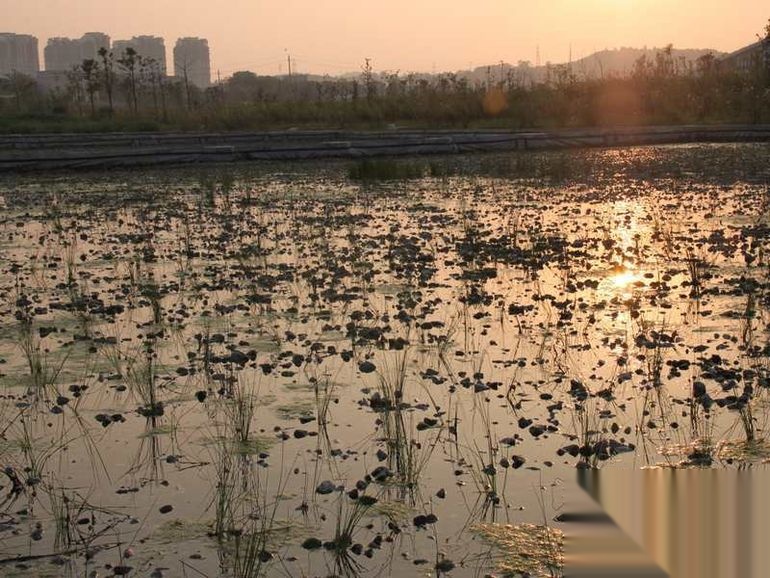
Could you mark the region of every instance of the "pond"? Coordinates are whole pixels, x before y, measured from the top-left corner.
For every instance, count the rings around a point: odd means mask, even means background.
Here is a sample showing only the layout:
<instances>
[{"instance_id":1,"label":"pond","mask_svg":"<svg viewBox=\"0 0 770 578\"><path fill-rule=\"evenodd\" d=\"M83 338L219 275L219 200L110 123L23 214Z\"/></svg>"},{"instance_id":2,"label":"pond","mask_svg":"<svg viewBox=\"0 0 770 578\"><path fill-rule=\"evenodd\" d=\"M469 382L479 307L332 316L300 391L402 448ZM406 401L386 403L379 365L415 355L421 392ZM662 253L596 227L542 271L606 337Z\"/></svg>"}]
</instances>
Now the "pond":
<instances>
[{"instance_id":1,"label":"pond","mask_svg":"<svg viewBox=\"0 0 770 578\"><path fill-rule=\"evenodd\" d=\"M378 161L218 166L117 172L3 176L0 184L0 574L11 576L397 576L559 575L563 557L562 524L554 519L564 508L564 481L574 481L576 468L760 468L770 458L768 305L770 301L770 145L690 145Z\"/></svg>"}]
</instances>

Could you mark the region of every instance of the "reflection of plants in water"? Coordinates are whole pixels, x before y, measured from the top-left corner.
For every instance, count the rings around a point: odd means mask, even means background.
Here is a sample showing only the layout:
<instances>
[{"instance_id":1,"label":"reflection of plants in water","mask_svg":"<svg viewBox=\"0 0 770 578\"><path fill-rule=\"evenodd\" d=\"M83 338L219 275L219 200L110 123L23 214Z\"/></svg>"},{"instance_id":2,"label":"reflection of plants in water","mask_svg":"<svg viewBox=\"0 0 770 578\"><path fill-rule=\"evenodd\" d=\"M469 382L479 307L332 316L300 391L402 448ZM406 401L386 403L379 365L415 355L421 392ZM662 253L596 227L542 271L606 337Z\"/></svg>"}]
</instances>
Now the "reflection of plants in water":
<instances>
[{"instance_id":1,"label":"reflection of plants in water","mask_svg":"<svg viewBox=\"0 0 770 578\"><path fill-rule=\"evenodd\" d=\"M33 498L24 512L24 517L30 524L31 530L29 536L33 541L44 540L44 532L53 532L52 549L44 554L6 558L3 563L42 560L60 556L71 557L57 564L60 573L70 575L74 564L73 556L82 556L85 567L80 575L88 574L88 568L95 554L119 546L120 526L131 521L132 516L92 504L79 491L66 487L56 475L49 471L44 479L36 483ZM14 524L15 515L8 520ZM5 473L9 474L10 468L5 467ZM40 508L34 508L35 502L39 503ZM40 572L46 576L52 574Z\"/></svg>"},{"instance_id":2,"label":"reflection of plants in water","mask_svg":"<svg viewBox=\"0 0 770 578\"><path fill-rule=\"evenodd\" d=\"M255 578L261 575L264 566L274 558L273 554L268 551L270 525L266 521L252 520L247 526L235 532L232 544L232 559L231 570L234 578Z\"/></svg>"},{"instance_id":3,"label":"reflection of plants in water","mask_svg":"<svg viewBox=\"0 0 770 578\"><path fill-rule=\"evenodd\" d=\"M30 418L22 415L19 420L20 428L17 443L22 455L24 476L26 485L33 490L43 481L46 463L66 446L66 441L63 440L59 443L53 442L46 444L39 441L30 426Z\"/></svg>"},{"instance_id":4,"label":"reflection of plants in water","mask_svg":"<svg viewBox=\"0 0 770 578\"><path fill-rule=\"evenodd\" d=\"M253 466L251 453L258 449L259 443L251 438L251 427L257 402L257 396L247 391L244 384L236 381L228 397L220 399L216 412L212 414L213 424L210 447L216 478L214 495L209 508L213 506L215 515L215 535L222 540L237 529L239 521L238 511L243 507L242 500L255 500L257 488L252 486L260 480L251 474Z\"/></svg>"},{"instance_id":5,"label":"reflection of plants in water","mask_svg":"<svg viewBox=\"0 0 770 578\"><path fill-rule=\"evenodd\" d=\"M224 171L219 176L219 191L222 197L222 210L225 215L231 215L232 203L231 195L235 190L236 180L234 174L228 171Z\"/></svg>"},{"instance_id":6,"label":"reflection of plants in water","mask_svg":"<svg viewBox=\"0 0 770 578\"><path fill-rule=\"evenodd\" d=\"M48 390L55 389L55 385L67 361L69 354L62 356L61 360L57 362L53 361L49 355L42 350L41 339L34 329L33 317L29 309L20 306L17 311L19 322L17 339L19 348L24 356L28 370L33 393L37 395L50 393ZM25 296L21 295L16 303L29 302Z\"/></svg>"},{"instance_id":7,"label":"reflection of plants in water","mask_svg":"<svg viewBox=\"0 0 770 578\"><path fill-rule=\"evenodd\" d=\"M157 481L163 479L163 472L162 468L164 460L161 459L163 452L161 442L164 434L173 435L175 430L174 425L166 427L160 426L160 418L149 415L146 419L144 432L140 437L140 441L130 468L127 473L141 476L142 480Z\"/></svg>"},{"instance_id":8,"label":"reflection of plants in water","mask_svg":"<svg viewBox=\"0 0 770 578\"><path fill-rule=\"evenodd\" d=\"M214 173L210 171L204 171L198 176L197 183L197 188L199 193L198 204L198 211L202 214L205 209L215 210L216 206L217 196L221 196L222 206L222 210L225 215L229 215L231 211L231 193L234 191L236 182L234 173L228 171L224 171L219 174Z\"/></svg>"},{"instance_id":9,"label":"reflection of plants in water","mask_svg":"<svg viewBox=\"0 0 770 578\"><path fill-rule=\"evenodd\" d=\"M81 282L75 281L67 285L67 291L70 301L69 305L85 336L89 338L92 336L92 326L94 321L94 317L89 310L89 305L87 291L87 287Z\"/></svg>"},{"instance_id":10,"label":"reflection of plants in water","mask_svg":"<svg viewBox=\"0 0 770 578\"><path fill-rule=\"evenodd\" d=\"M217 436L214 443L212 455L215 472L215 489L213 498L209 506L214 508L214 535L223 540L228 532L234 526L234 509L238 492L237 482L238 478L238 472L235 461L235 454L229 441L223 436Z\"/></svg>"},{"instance_id":11,"label":"reflection of plants in water","mask_svg":"<svg viewBox=\"0 0 770 578\"><path fill-rule=\"evenodd\" d=\"M587 395L585 398L579 397L574 402L572 414L573 424L579 444L580 464L591 467L597 467L599 462L599 454L594 451L594 445L599 438L599 420L596 406L597 398L592 398Z\"/></svg>"},{"instance_id":12,"label":"reflection of plants in water","mask_svg":"<svg viewBox=\"0 0 770 578\"><path fill-rule=\"evenodd\" d=\"M685 250L685 256L684 260L686 265L686 271L689 278L690 292L690 296L695 299L699 299L703 291L704 283L708 276L707 270L712 266L703 256L697 254L692 248L688 247Z\"/></svg>"},{"instance_id":13,"label":"reflection of plants in water","mask_svg":"<svg viewBox=\"0 0 770 578\"><path fill-rule=\"evenodd\" d=\"M755 353L754 348L754 325L757 315L757 301L753 292L754 284L750 283L747 293L745 307L740 319L741 350L746 361L751 361ZM751 445L756 439L756 433L755 418L752 411L752 402L755 396L753 380L744 384L743 390L732 405L738 412L741 425L743 429L746 443ZM754 363L753 370L761 370L761 364ZM734 396L738 393L736 385L732 387Z\"/></svg>"},{"instance_id":14,"label":"reflection of plants in water","mask_svg":"<svg viewBox=\"0 0 770 578\"><path fill-rule=\"evenodd\" d=\"M78 264L78 256L77 237L73 234L70 239L63 240L64 252L62 260L64 262L66 274L66 284L69 286L74 286L77 282Z\"/></svg>"},{"instance_id":15,"label":"reflection of plants in water","mask_svg":"<svg viewBox=\"0 0 770 578\"><path fill-rule=\"evenodd\" d=\"M639 351L638 358L644 362L644 378L642 382L643 394L641 413L638 424L643 434L660 427L667 431L668 422L675 421L674 412L663 377L663 371L666 364L665 351L674 351L677 344L680 340L676 332L668 332L666 322L655 324L646 321L643 316L639 316L638 321L639 331L635 338L635 343ZM657 408L657 417L652 413Z\"/></svg>"},{"instance_id":16,"label":"reflection of plants in water","mask_svg":"<svg viewBox=\"0 0 770 578\"><path fill-rule=\"evenodd\" d=\"M199 213L202 213L204 208L212 209L215 205L217 186L216 179L211 173L205 172L200 175L198 179L199 202L198 207Z\"/></svg>"},{"instance_id":17,"label":"reflection of plants in water","mask_svg":"<svg viewBox=\"0 0 770 578\"><path fill-rule=\"evenodd\" d=\"M178 227L178 234L180 249L183 265L180 270L187 272L190 268L190 262L194 255L193 232L188 212L185 210L181 218L181 226Z\"/></svg>"},{"instance_id":18,"label":"reflection of plants in water","mask_svg":"<svg viewBox=\"0 0 770 578\"><path fill-rule=\"evenodd\" d=\"M388 450L387 464L396 477L394 482L408 489L414 489L417 485L422 470L426 465L431 451L422 452L422 446L414 436L410 412L407 417L402 409L387 409L380 414L380 420ZM432 450L435 445L430 445L428 449Z\"/></svg>"},{"instance_id":19,"label":"reflection of plants in water","mask_svg":"<svg viewBox=\"0 0 770 578\"><path fill-rule=\"evenodd\" d=\"M331 554L334 564L334 575L357 576L363 568L351 555L351 549L360 552L361 545L355 546L355 536L362 520L373 505L377 503L377 498L369 495L361 495L351 503L346 503L347 497L341 493L338 498L338 505L334 538L324 544L325 549Z\"/></svg>"},{"instance_id":20,"label":"reflection of plants in water","mask_svg":"<svg viewBox=\"0 0 770 578\"><path fill-rule=\"evenodd\" d=\"M496 435L493 431L492 420L490 413L489 403L485 401L474 410L474 418L479 415L482 425L482 430L478 431L474 428L472 432L472 447L470 448L475 464L471 471L477 484L485 497L485 506L497 506L504 493L504 489L498 487L498 466L499 446L495 443ZM486 447L481 449L477 442L478 434L483 435ZM507 458L501 461L507 468L508 464Z\"/></svg>"},{"instance_id":21,"label":"reflection of plants in water","mask_svg":"<svg viewBox=\"0 0 770 578\"><path fill-rule=\"evenodd\" d=\"M387 446L387 465L395 475L395 479L391 482L410 490L415 489L422 471L439 441L443 424L438 419L426 417L418 425L413 422L414 412L409 410L408 404L404 404L404 391L407 381L407 364L410 347L406 347L395 355L395 366L388 365L384 357L382 362L383 368L378 373L379 389L369 402L378 415L377 425L382 429L382 438ZM417 438L416 430L425 430L435 429L436 435L425 447Z\"/></svg>"},{"instance_id":22,"label":"reflection of plants in water","mask_svg":"<svg viewBox=\"0 0 770 578\"><path fill-rule=\"evenodd\" d=\"M314 380L313 384L316 412L317 421L319 428L323 430L323 435L328 438L328 427L330 418L329 415L330 407L336 398L334 394L336 387L335 383L327 377L321 380Z\"/></svg>"},{"instance_id":23,"label":"reflection of plants in water","mask_svg":"<svg viewBox=\"0 0 770 578\"><path fill-rule=\"evenodd\" d=\"M282 466L271 497L269 478L250 455L234 452L232 444L225 435L217 435L212 446L212 459L215 472L215 485L213 498L209 506L214 508L214 523L213 532L218 541L221 564L232 576L247 578L260 576L266 566L275 556L274 551L290 534L291 526L277 522L278 509L286 490L286 485L289 478Z\"/></svg>"},{"instance_id":24,"label":"reflection of plants in water","mask_svg":"<svg viewBox=\"0 0 770 578\"><path fill-rule=\"evenodd\" d=\"M251 432L255 411L258 405L258 386L248 384L238 376L230 376L231 385L226 394L226 398L222 400L222 407L227 425L227 437L241 448L246 449L252 440Z\"/></svg>"},{"instance_id":25,"label":"reflection of plants in water","mask_svg":"<svg viewBox=\"0 0 770 578\"><path fill-rule=\"evenodd\" d=\"M92 505L78 493L58 485L46 489L55 531L54 546L56 552L83 553L88 554L96 543L106 537L113 535L113 531L120 525L130 520L130 516Z\"/></svg>"},{"instance_id":26,"label":"reflection of plants in water","mask_svg":"<svg viewBox=\"0 0 770 578\"><path fill-rule=\"evenodd\" d=\"M662 216L659 210L655 210L653 213L652 234L651 239L658 242L662 249L663 257L664 261L671 261L675 258L676 250L674 224L672 220Z\"/></svg>"},{"instance_id":27,"label":"reflection of plants in water","mask_svg":"<svg viewBox=\"0 0 770 578\"><path fill-rule=\"evenodd\" d=\"M638 323L640 330L635 339L635 343L640 350L645 362L645 374L644 385L647 390L652 389L658 391L663 384L662 374L665 360L663 351L675 347L676 333L667 333L665 322L659 325L655 325L647 322L640 316Z\"/></svg>"},{"instance_id":28,"label":"reflection of plants in water","mask_svg":"<svg viewBox=\"0 0 770 578\"><path fill-rule=\"evenodd\" d=\"M155 326L160 326L163 321L163 317L162 294L161 289L154 277L155 276L149 276L140 283L140 295L148 301L152 314L152 320Z\"/></svg>"},{"instance_id":29,"label":"reflection of plants in water","mask_svg":"<svg viewBox=\"0 0 770 578\"><path fill-rule=\"evenodd\" d=\"M146 417L158 417L163 415L164 411L163 403L158 398L158 364L156 358L154 339L144 345L143 351L138 352L135 356L126 358L121 375L125 380L129 389L137 398L141 402L140 413Z\"/></svg>"},{"instance_id":30,"label":"reflection of plants in water","mask_svg":"<svg viewBox=\"0 0 770 578\"><path fill-rule=\"evenodd\" d=\"M42 219L44 222L51 221L53 232L60 235L64 230L62 219L64 215L62 208L63 203L58 193L53 193L50 198L49 202L43 203L43 214Z\"/></svg>"},{"instance_id":31,"label":"reflection of plants in water","mask_svg":"<svg viewBox=\"0 0 770 578\"><path fill-rule=\"evenodd\" d=\"M138 248L135 248L135 254L128 260L124 262L125 272L125 277L127 280L131 290L129 294L129 300L133 299L139 292L144 274L144 268L142 264L142 258L141 253Z\"/></svg>"}]
</instances>

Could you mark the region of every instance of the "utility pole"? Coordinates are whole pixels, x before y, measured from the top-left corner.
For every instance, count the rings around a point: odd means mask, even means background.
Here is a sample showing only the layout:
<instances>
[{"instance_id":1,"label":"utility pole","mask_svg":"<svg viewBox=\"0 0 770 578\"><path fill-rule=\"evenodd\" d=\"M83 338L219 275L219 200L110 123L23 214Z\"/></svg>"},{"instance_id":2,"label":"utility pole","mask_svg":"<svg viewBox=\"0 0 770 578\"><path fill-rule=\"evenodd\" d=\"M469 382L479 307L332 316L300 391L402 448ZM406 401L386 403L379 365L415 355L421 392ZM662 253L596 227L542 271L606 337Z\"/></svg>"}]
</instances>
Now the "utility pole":
<instances>
[{"instance_id":1,"label":"utility pole","mask_svg":"<svg viewBox=\"0 0 770 578\"><path fill-rule=\"evenodd\" d=\"M286 49L287 54L288 74L289 78L293 77L292 76L292 67L291 56Z\"/></svg>"}]
</instances>

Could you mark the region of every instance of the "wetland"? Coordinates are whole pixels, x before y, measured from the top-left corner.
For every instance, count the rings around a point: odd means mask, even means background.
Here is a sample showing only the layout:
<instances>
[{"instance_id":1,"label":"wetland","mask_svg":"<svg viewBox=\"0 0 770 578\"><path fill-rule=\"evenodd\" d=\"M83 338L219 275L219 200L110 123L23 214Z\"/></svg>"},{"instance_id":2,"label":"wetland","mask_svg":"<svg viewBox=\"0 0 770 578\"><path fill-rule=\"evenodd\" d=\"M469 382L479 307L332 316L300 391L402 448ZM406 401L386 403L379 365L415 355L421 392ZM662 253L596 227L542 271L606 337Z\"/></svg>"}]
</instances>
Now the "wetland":
<instances>
[{"instance_id":1,"label":"wetland","mask_svg":"<svg viewBox=\"0 0 770 578\"><path fill-rule=\"evenodd\" d=\"M254 164L0 177L0 576L559 576L563 565L563 484L580 468L763 468L770 457L770 310L770 145L720 144L516 153L387 160Z\"/></svg>"}]
</instances>

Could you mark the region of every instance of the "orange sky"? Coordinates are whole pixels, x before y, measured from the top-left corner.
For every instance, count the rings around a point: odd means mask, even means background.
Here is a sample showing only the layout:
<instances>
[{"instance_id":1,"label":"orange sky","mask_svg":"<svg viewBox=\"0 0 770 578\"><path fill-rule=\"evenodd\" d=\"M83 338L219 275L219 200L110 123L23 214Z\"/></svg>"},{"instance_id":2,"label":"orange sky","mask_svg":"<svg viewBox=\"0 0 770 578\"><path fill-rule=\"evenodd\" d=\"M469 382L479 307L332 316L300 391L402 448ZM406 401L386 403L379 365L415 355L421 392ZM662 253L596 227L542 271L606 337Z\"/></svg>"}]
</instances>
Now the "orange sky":
<instances>
[{"instance_id":1,"label":"orange sky","mask_svg":"<svg viewBox=\"0 0 770 578\"><path fill-rule=\"evenodd\" d=\"M498 62L535 61L538 44L542 63L567 61L571 44L575 59L603 48L675 45L681 48L710 48L729 51L754 41L770 15L769 0L381 0L165 0L0 0L0 31L34 34L41 40L41 49L50 36L78 36L87 31L104 31L116 40L144 33L165 36L168 51L179 36L203 36L210 40L213 68L224 76L243 68L265 74L285 73L286 49L292 54L299 72L336 73L359 70L363 59L370 56L376 70L427 71L453 70Z\"/></svg>"}]
</instances>

